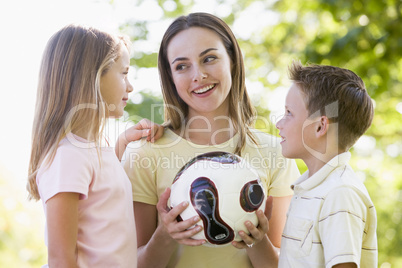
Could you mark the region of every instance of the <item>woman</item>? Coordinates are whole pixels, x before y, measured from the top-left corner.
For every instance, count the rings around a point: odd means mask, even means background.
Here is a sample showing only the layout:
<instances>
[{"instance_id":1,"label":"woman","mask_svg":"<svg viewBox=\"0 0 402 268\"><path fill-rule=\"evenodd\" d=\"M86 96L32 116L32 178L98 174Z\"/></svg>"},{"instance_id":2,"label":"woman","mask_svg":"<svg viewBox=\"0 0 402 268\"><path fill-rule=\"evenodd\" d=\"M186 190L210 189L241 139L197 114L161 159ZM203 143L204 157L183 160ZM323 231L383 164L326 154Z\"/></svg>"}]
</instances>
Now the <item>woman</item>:
<instances>
[{"instance_id":1,"label":"woman","mask_svg":"<svg viewBox=\"0 0 402 268\"><path fill-rule=\"evenodd\" d=\"M165 105L165 122L166 128L164 136L154 144L139 143L130 152L129 160L125 164L125 169L133 185L134 211L136 220L139 267L255 267L277 264L266 260L276 259L273 246L279 247L281 235L285 220L285 214L291 197L290 182L299 176L295 162L283 159L276 138L251 129L255 113L246 91L244 68L241 52L236 39L227 24L215 16L204 13L194 13L177 18L168 28L161 43L159 54L159 69ZM185 230L200 220L198 217L181 222L176 222L176 216L185 209L186 203L169 211L166 203L170 193L166 188L170 186L176 174L185 163L197 155L212 151L227 151L240 155L251 163L259 174L269 195L273 196L273 204L272 217L269 222L269 231L267 237L268 225L267 219L262 212L259 216L259 227L246 224L251 234L240 233L243 242L233 242L231 246L215 248L194 246L201 245L205 241L190 239L193 234L201 230L196 228L189 230Z\"/></svg>"}]
</instances>

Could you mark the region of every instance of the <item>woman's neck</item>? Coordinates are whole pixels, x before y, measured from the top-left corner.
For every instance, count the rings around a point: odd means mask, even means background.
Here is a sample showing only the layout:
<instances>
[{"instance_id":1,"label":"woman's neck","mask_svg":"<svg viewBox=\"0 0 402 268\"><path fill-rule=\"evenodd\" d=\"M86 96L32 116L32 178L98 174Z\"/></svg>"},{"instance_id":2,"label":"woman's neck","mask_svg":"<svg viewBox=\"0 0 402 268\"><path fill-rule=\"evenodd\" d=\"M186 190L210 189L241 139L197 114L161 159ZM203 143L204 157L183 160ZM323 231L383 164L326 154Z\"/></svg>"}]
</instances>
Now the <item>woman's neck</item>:
<instances>
[{"instance_id":1,"label":"woman's neck","mask_svg":"<svg viewBox=\"0 0 402 268\"><path fill-rule=\"evenodd\" d=\"M227 141L233 137L236 132L232 121L230 117L226 115L199 115L201 114L193 115L189 114L188 118L183 123L181 129L175 130L175 133L179 135L185 139L193 143L203 145L214 145L223 143Z\"/></svg>"}]
</instances>

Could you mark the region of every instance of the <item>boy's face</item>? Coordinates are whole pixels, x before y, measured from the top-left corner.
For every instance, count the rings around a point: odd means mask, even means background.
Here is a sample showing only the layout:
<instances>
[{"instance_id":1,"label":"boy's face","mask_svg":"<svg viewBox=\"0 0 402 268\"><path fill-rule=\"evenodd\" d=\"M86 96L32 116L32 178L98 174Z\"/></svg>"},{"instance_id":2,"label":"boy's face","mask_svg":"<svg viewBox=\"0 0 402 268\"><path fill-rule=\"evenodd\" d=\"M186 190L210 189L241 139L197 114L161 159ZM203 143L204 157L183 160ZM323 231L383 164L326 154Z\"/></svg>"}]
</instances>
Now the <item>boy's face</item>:
<instances>
[{"instance_id":1,"label":"boy's face","mask_svg":"<svg viewBox=\"0 0 402 268\"><path fill-rule=\"evenodd\" d=\"M297 158L304 159L307 153L307 151L304 145L309 136L308 132L313 130L309 128L305 129L304 124L308 117L308 112L306 108L303 95L299 88L296 84L292 84L286 97L285 106L285 113L283 117L275 126L280 130L279 134L281 137L282 154L288 158ZM304 138L303 135L303 130L304 132Z\"/></svg>"}]
</instances>

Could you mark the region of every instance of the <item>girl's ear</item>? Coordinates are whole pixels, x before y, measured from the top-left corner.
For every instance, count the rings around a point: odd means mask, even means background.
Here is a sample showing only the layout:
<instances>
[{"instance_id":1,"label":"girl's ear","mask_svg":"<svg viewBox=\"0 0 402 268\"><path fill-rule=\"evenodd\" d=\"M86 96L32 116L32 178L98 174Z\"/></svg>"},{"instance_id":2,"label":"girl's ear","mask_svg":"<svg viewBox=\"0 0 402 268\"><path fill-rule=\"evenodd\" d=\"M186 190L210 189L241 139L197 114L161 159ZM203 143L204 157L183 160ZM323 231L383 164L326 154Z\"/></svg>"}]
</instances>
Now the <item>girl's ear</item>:
<instances>
[{"instance_id":1,"label":"girl's ear","mask_svg":"<svg viewBox=\"0 0 402 268\"><path fill-rule=\"evenodd\" d=\"M316 129L316 137L318 138L326 135L328 131L329 127L329 120L327 116L321 116L319 121L317 122Z\"/></svg>"}]
</instances>

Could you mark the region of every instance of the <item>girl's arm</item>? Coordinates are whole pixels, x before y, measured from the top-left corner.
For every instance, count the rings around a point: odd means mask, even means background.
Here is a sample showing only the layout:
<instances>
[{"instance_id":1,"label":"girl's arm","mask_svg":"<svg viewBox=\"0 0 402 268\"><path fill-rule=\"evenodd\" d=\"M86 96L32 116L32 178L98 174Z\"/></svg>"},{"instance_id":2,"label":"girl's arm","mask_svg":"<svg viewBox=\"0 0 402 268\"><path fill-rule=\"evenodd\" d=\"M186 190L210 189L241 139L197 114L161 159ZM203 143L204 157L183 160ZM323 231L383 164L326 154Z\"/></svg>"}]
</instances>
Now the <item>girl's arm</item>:
<instances>
[{"instance_id":1,"label":"girl's arm","mask_svg":"<svg viewBox=\"0 0 402 268\"><path fill-rule=\"evenodd\" d=\"M76 248L78 227L78 209L79 193L72 193L66 192L64 193L58 193L46 202L46 215L48 238L48 263L49 267L57 267L61 268L66 267L78 267L77 264Z\"/></svg>"},{"instance_id":2,"label":"girl's arm","mask_svg":"<svg viewBox=\"0 0 402 268\"><path fill-rule=\"evenodd\" d=\"M203 241L189 239L192 236L199 231L195 230L184 231L195 223L191 219L177 223L176 218L187 206L178 206L169 211L167 207L167 202L170 195L170 189L168 188L162 195L157 205L157 208L153 205L138 202L134 202L134 208L137 236L137 244L138 250L137 254L138 260L138 267L166 267L171 257L178 245L178 243L172 236L179 238L178 240L184 243L191 240L192 245L199 245L203 243ZM158 211L161 218L161 222L158 226Z\"/></svg>"},{"instance_id":3,"label":"girl's arm","mask_svg":"<svg viewBox=\"0 0 402 268\"><path fill-rule=\"evenodd\" d=\"M286 215L292 196L287 196L283 197L276 197L268 198L265 210L265 215L259 210L257 214L259 220L259 224L258 228L250 223L247 227L251 234L250 237L244 233L240 234L244 242L241 242L248 244L255 243L253 247L249 248L243 244L242 247L246 249L251 262L255 268L260 267L277 267L278 265L280 243L283 230L286 220ZM241 249L241 246L235 246Z\"/></svg>"},{"instance_id":4,"label":"girl's arm","mask_svg":"<svg viewBox=\"0 0 402 268\"><path fill-rule=\"evenodd\" d=\"M120 162L125 151L127 146L130 142L135 141L147 137L147 141L153 142L163 136L164 128L158 124L156 124L147 119L142 119L140 122L126 130L126 131L120 134L118 140L116 141L115 152Z\"/></svg>"}]
</instances>

